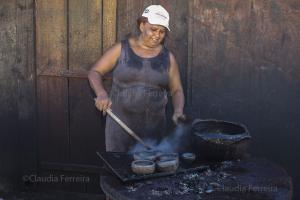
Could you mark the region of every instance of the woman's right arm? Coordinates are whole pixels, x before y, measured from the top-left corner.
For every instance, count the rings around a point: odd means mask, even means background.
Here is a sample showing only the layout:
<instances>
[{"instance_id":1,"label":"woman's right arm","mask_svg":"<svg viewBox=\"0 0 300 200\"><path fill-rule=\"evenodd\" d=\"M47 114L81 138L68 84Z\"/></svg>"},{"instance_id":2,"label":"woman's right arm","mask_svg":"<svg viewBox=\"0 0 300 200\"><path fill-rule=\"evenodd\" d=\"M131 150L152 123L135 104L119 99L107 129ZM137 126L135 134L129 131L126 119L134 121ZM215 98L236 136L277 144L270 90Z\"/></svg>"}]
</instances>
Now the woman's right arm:
<instances>
[{"instance_id":1,"label":"woman's right arm","mask_svg":"<svg viewBox=\"0 0 300 200\"><path fill-rule=\"evenodd\" d=\"M111 105L111 101L109 98L107 93L104 88L103 83L103 76L107 73L113 70L114 67L120 55L121 51L121 43L118 43L114 45L103 54L99 60L94 64L89 72L88 76L89 82L97 97L96 96L95 103L96 107L101 111L105 112Z\"/></svg>"}]
</instances>

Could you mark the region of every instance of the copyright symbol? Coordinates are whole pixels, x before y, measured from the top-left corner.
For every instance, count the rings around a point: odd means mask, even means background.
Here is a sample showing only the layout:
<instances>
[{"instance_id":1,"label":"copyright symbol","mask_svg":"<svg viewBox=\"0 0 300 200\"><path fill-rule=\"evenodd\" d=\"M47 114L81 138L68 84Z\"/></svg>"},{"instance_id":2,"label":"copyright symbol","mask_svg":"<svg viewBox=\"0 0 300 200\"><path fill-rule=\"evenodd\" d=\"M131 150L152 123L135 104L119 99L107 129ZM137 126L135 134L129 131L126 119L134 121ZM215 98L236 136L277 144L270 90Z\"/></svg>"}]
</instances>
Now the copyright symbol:
<instances>
[{"instance_id":1,"label":"copyright symbol","mask_svg":"<svg viewBox=\"0 0 300 200\"><path fill-rule=\"evenodd\" d=\"M22 178L23 181L26 182L30 179L29 178L28 175L24 175Z\"/></svg>"}]
</instances>

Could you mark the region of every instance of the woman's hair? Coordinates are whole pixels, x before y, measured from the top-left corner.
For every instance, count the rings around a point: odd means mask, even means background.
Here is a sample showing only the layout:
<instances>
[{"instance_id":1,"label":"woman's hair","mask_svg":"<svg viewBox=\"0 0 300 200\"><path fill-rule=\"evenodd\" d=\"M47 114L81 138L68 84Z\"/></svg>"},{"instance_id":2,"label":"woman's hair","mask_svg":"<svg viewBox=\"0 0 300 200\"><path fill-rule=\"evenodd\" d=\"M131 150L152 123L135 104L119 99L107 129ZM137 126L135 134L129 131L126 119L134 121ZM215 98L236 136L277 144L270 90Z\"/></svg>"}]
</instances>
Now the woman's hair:
<instances>
[{"instance_id":1,"label":"woman's hair","mask_svg":"<svg viewBox=\"0 0 300 200\"><path fill-rule=\"evenodd\" d=\"M137 20L137 28L140 33L140 24L143 23L147 23L148 22L148 18L146 17L140 16ZM168 31L166 27L165 30L166 28L165 35L165 36L162 42L160 43L163 44L165 43L165 40L168 36Z\"/></svg>"},{"instance_id":2,"label":"woman's hair","mask_svg":"<svg viewBox=\"0 0 300 200\"><path fill-rule=\"evenodd\" d=\"M139 32L140 30L140 24L143 23L147 23L148 22L148 18L146 17L140 16L137 20L137 28Z\"/></svg>"}]
</instances>

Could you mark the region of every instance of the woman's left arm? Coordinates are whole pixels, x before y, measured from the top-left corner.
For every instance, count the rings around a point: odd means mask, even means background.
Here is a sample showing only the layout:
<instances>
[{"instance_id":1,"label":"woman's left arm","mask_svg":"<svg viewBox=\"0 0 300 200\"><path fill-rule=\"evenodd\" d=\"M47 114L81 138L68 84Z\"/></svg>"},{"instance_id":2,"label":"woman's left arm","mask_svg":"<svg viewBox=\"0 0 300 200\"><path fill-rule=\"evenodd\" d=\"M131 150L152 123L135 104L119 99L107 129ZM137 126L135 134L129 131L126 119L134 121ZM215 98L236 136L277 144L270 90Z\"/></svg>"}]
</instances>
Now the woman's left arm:
<instances>
[{"instance_id":1,"label":"woman's left arm","mask_svg":"<svg viewBox=\"0 0 300 200\"><path fill-rule=\"evenodd\" d=\"M183 112L184 104L184 94L180 78L179 68L175 58L173 54L171 52L170 55L170 60L169 79L169 86L172 98L172 100L174 111L172 118L172 119L177 125L178 119L183 118L184 120L185 116Z\"/></svg>"}]
</instances>

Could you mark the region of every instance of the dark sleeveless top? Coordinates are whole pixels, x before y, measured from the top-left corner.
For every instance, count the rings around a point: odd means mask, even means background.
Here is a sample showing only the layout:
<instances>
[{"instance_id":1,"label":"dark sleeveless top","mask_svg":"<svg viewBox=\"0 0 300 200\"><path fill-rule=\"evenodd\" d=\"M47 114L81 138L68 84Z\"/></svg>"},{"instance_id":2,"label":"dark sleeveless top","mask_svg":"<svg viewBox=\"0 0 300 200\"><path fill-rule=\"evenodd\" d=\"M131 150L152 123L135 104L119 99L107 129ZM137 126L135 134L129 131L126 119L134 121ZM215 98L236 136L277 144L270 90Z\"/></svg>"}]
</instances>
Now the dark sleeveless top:
<instances>
[{"instance_id":1,"label":"dark sleeveless top","mask_svg":"<svg viewBox=\"0 0 300 200\"><path fill-rule=\"evenodd\" d=\"M159 140L164 136L166 123L165 118L165 110L168 98L167 99L168 77L168 72L170 63L169 56L169 52L164 46L158 55L150 58L144 58L137 55L130 46L128 39L121 42L121 53L113 72L113 79L112 88L110 93L110 97L112 101L112 111L136 133L142 138L146 140L151 139ZM106 138L106 151L127 151L137 142L127 133L112 119L107 115L105 132Z\"/></svg>"}]
</instances>

